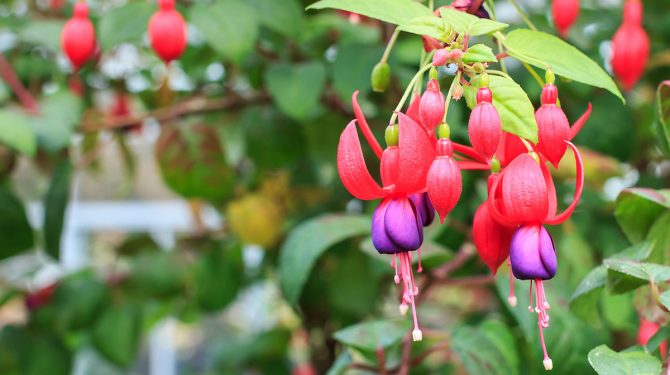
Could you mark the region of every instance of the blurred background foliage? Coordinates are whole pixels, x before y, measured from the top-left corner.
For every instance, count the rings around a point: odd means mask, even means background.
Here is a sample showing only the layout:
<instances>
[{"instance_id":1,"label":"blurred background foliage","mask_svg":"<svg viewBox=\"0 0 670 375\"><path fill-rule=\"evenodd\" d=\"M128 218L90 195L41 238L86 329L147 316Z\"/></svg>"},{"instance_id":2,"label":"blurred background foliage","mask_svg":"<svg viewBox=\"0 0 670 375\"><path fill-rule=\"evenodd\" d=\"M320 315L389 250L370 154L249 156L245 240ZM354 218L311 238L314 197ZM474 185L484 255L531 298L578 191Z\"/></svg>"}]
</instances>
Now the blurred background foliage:
<instances>
[{"instance_id":1,"label":"blurred background foliage","mask_svg":"<svg viewBox=\"0 0 670 375\"><path fill-rule=\"evenodd\" d=\"M378 138L402 91L418 67L421 39L404 33L390 56L393 79L387 94L372 93L369 73L381 56L393 27L365 18L357 22L336 11L304 12L309 0L179 0L178 7L188 22L189 42L183 58L166 68L147 46L146 25L157 5L146 1L89 1L101 53L78 74L73 74L60 49L60 31L73 6L63 0L1 0L0 5L0 46L3 74L12 69L38 103L38 113L26 113L7 85L0 80L0 289L0 374L137 374L151 372L152 330L170 320L178 374L293 374L374 372L381 357L387 369L399 369L409 322L397 318L397 296L386 258L377 255L369 242L369 215L376 204L352 200L339 181L334 161L339 134L352 117L350 98L355 89ZM628 95L626 106L611 94L584 85L559 83L562 107L573 122L591 101L594 113L576 140L585 158L588 186L578 210L566 225L553 229L561 270L547 286L552 300L552 327L545 332L557 374L589 373L588 351L603 343L617 351L635 344L639 315L659 314L648 302L648 290L614 295L602 292L606 270L594 267L636 244L623 258L664 260L668 248L666 196L630 189L616 202L619 191L634 185L660 189L668 186L670 163L662 152L668 148L655 102L656 85L670 76L670 7L665 0L645 0L645 26L651 37L652 55L644 80ZM440 281L427 276L420 312L427 338L410 349L412 373L530 374L543 372L534 317L526 312L525 284L517 283L518 308L507 306L507 267L494 280L475 254L468 229L477 206L486 197L485 173L464 173L464 196L446 224L430 226L424 251L426 275L448 263L454 266ZM71 266L61 245L69 205L89 201L155 201L187 199L192 227L167 244L150 231L107 230L86 236L86 264ZM581 15L568 40L602 65L607 65L608 43L620 21L621 0L583 0ZM553 33L546 0L519 1L539 28ZM462 101L452 104L449 119L455 140L466 142L467 109ZM518 64L509 63L510 73L538 105L540 88ZM557 173L559 197L572 197L571 162L567 159ZM514 25L522 25L511 4L495 0L498 18ZM208 225L206 214L212 210L224 219L216 225ZM588 274L594 281L589 289L580 284Z\"/></svg>"}]
</instances>

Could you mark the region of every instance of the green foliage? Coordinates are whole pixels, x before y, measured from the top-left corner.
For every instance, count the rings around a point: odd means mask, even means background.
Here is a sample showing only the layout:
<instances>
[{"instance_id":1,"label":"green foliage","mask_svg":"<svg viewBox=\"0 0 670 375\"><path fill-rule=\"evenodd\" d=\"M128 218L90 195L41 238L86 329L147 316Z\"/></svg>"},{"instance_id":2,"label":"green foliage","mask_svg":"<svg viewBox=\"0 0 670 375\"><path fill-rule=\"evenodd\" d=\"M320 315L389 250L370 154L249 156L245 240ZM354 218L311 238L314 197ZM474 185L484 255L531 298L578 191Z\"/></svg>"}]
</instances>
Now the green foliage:
<instances>
[{"instance_id":1,"label":"green foliage","mask_svg":"<svg viewBox=\"0 0 670 375\"><path fill-rule=\"evenodd\" d=\"M343 10L374 18L397 25L401 25L417 17L430 15L430 10L421 4L410 0L322 0L309 5L307 9L315 9L334 8Z\"/></svg>"},{"instance_id":2,"label":"green foliage","mask_svg":"<svg viewBox=\"0 0 670 375\"><path fill-rule=\"evenodd\" d=\"M658 359L640 350L634 350L617 353L603 344L593 349L588 356L589 362L597 373L601 375L638 374L658 374L661 369L661 364Z\"/></svg>"},{"instance_id":3,"label":"green foliage","mask_svg":"<svg viewBox=\"0 0 670 375\"><path fill-rule=\"evenodd\" d=\"M54 172L51 183L44 200L45 211L44 218L44 245L47 253L56 259L59 259L60 249L60 243L65 217L65 213L69 199L70 189L70 182L72 175L72 166L68 160L64 160L59 163Z\"/></svg>"}]
</instances>

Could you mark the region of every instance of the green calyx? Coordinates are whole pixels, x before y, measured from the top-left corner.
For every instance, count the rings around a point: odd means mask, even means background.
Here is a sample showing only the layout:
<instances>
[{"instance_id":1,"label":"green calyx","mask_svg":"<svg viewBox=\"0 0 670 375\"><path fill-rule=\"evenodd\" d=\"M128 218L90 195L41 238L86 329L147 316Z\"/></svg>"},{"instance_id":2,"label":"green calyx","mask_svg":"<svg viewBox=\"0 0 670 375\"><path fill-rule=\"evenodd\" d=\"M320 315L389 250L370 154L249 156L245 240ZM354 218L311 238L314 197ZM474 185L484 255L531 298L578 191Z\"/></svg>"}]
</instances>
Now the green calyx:
<instances>
[{"instance_id":1,"label":"green calyx","mask_svg":"<svg viewBox=\"0 0 670 375\"><path fill-rule=\"evenodd\" d=\"M376 64L372 71L371 78L371 83L372 89L376 92L384 92L388 86L390 82L391 69L387 62L380 62Z\"/></svg>"},{"instance_id":2,"label":"green calyx","mask_svg":"<svg viewBox=\"0 0 670 375\"><path fill-rule=\"evenodd\" d=\"M551 69L547 69L545 73L545 80L547 84L553 84L555 81L555 75Z\"/></svg>"},{"instance_id":3,"label":"green calyx","mask_svg":"<svg viewBox=\"0 0 670 375\"><path fill-rule=\"evenodd\" d=\"M491 172L494 173L499 173L501 169L501 165L500 161L496 158L494 157L491 161L490 166Z\"/></svg>"},{"instance_id":4,"label":"green calyx","mask_svg":"<svg viewBox=\"0 0 670 375\"><path fill-rule=\"evenodd\" d=\"M443 122L439 125L438 130L438 138L443 139L449 139L450 135L450 129L449 125L445 122Z\"/></svg>"},{"instance_id":5,"label":"green calyx","mask_svg":"<svg viewBox=\"0 0 670 375\"><path fill-rule=\"evenodd\" d=\"M485 71L481 73L479 77L479 86L482 87L488 87L489 85L489 78L488 73L486 73Z\"/></svg>"},{"instance_id":6,"label":"green calyx","mask_svg":"<svg viewBox=\"0 0 670 375\"><path fill-rule=\"evenodd\" d=\"M433 79L437 80L438 78L438 72L436 68L434 67L432 67L429 72L429 77L432 81Z\"/></svg>"},{"instance_id":7,"label":"green calyx","mask_svg":"<svg viewBox=\"0 0 670 375\"><path fill-rule=\"evenodd\" d=\"M385 141L388 147L397 146L399 142L399 129L398 124L388 125L385 131Z\"/></svg>"}]
</instances>

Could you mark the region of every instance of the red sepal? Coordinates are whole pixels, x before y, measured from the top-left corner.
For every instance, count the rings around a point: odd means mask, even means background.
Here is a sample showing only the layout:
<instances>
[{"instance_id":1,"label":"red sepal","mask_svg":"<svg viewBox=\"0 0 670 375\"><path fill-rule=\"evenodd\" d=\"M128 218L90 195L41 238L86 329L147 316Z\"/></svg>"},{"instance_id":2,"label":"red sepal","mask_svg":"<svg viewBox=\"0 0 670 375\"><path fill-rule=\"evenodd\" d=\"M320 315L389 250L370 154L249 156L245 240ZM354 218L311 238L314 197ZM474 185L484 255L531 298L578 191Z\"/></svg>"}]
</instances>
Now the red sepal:
<instances>
[{"instance_id":1,"label":"red sepal","mask_svg":"<svg viewBox=\"0 0 670 375\"><path fill-rule=\"evenodd\" d=\"M533 157L528 154L521 154L505 168L500 180L496 182L502 184L502 205L507 218L516 225L532 223L541 223L547 217L548 211L548 198L546 185L542 170ZM495 195L496 190L492 191Z\"/></svg>"},{"instance_id":2,"label":"red sepal","mask_svg":"<svg viewBox=\"0 0 670 375\"><path fill-rule=\"evenodd\" d=\"M492 218L489 212L489 205L485 202L480 205L475 214L473 224L473 236L474 242L480 257L489 268L494 275L500 266L509 255L511 239L515 229L502 226Z\"/></svg>"},{"instance_id":3,"label":"red sepal","mask_svg":"<svg viewBox=\"0 0 670 375\"><path fill-rule=\"evenodd\" d=\"M348 191L354 196L359 199L366 200L376 199L380 198L386 194L385 192L370 175L365 162L356 128L355 119L347 125L340 137L337 154L337 165L338 173L343 184Z\"/></svg>"},{"instance_id":4,"label":"red sepal","mask_svg":"<svg viewBox=\"0 0 670 375\"><path fill-rule=\"evenodd\" d=\"M590 116L592 109L592 107L591 103L588 103L588 107L587 109L581 117L571 126L570 131L570 140L574 139L581 130L583 126Z\"/></svg>"},{"instance_id":5,"label":"red sepal","mask_svg":"<svg viewBox=\"0 0 670 375\"><path fill-rule=\"evenodd\" d=\"M435 156L435 148L431 140L423 129L415 122L410 118L402 113L398 113L399 123L399 142L398 173L396 187L396 191L403 192L408 194L424 190L426 185L426 176L431 163Z\"/></svg>"},{"instance_id":6,"label":"red sepal","mask_svg":"<svg viewBox=\"0 0 670 375\"><path fill-rule=\"evenodd\" d=\"M358 103L357 98L359 91L355 91L352 95L352 105L354 112L356 118L359 126L369 146L371 147L377 158L381 159L383 150L373 134Z\"/></svg>"},{"instance_id":7,"label":"red sepal","mask_svg":"<svg viewBox=\"0 0 670 375\"><path fill-rule=\"evenodd\" d=\"M584 175L582 158L578 150L575 145L567 141L566 142L573 152L575 157L576 171L576 186L573 200L569 206L561 213L557 215L549 217L544 222L549 225L557 225L562 223L568 219L574 211L582 195L584 184Z\"/></svg>"}]
</instances>

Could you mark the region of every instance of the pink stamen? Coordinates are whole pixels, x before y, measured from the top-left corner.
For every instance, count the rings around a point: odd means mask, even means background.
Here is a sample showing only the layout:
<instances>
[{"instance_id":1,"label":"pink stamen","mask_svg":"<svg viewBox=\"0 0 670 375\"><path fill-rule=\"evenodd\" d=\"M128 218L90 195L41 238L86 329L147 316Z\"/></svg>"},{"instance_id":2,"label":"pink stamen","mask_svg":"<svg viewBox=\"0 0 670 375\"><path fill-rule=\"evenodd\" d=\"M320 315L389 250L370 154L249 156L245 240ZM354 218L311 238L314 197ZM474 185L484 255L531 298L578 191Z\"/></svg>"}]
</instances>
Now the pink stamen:
<instances>
[{"instance_id":1,"label":"pink stamen","mask_svg":"<svg viewBox=\"0 0 670 375\"><path fill-rule=\"evenodd\" d=\"M514 277L512 272L510 269L509 282L509 290L510 290L508 298L508 302L510 306L515 307L517 304L517 298L515 294L515 290ZM511 269L511 263L509 259L509 257L507 262Z\"/></svg>"},{"instance_id":2,"label":"pink stamen","mask_svg":"<svg viewBox=\"0 0 670 375\"><path fill-rule=\"evenodd\" d=\"M400 280L398 273L398 267L397 256L395 253L392 258L391 267L395 268L395 273L394 280L395 284L399 284Z\"/></svg>"},{"instance_id":3,"label":"pink stamen","mask_svg":"<svg viewBox=\"0 0 670 375\"><path fill-rule=\"evenodd\" d=\"M532 281L531 281L529 289L529 304L528 308L531 313L535 311L534 310L532 306L533 285Z\"/></svg>"},{"instance_id":4,"label":"pink stamen","mask_svg":"<svg viewBox=\"0 0 670 375\"><path fill-rule=\"evenodd\" d=\"M401 306L404 304L411 305L414 326L412 334L414 342L422 340L422 333L419 327L416 309L415 299L414 298L418 293L418 288L415 283L411 267L412 257L409 252L404 252L397 254L400 264L400 274L399 278L403 280L403 296Z\"/></svg>"},{"instance_id":5,"label":"pink stamen","mask_svg":"<svg viewBox=\"0 0 670 375\"><path fill-rule=\"evenodd\" d=\"M421 249L420 247L417 251L418 259L418 267L417 271L418 273L422 273L423 269L422 267L421 254Z\"/></svg>"},{"instance_id":6,"label":"pink stamen","mask_svg":"<svg viewBox=\"0 0 670 375\"><path fill-rule=\"evenodd\" d=\"M538 314L538 324L541 342L544 358L543 363L546 370L551 370L553 367L553 363L548 354L543 333L543 329L549 327L549 316L547 310L550 308L546 298L542 279L535 279L536 289L535 297L536 297L536 310Z\"/></svg>"}]
</instances>

